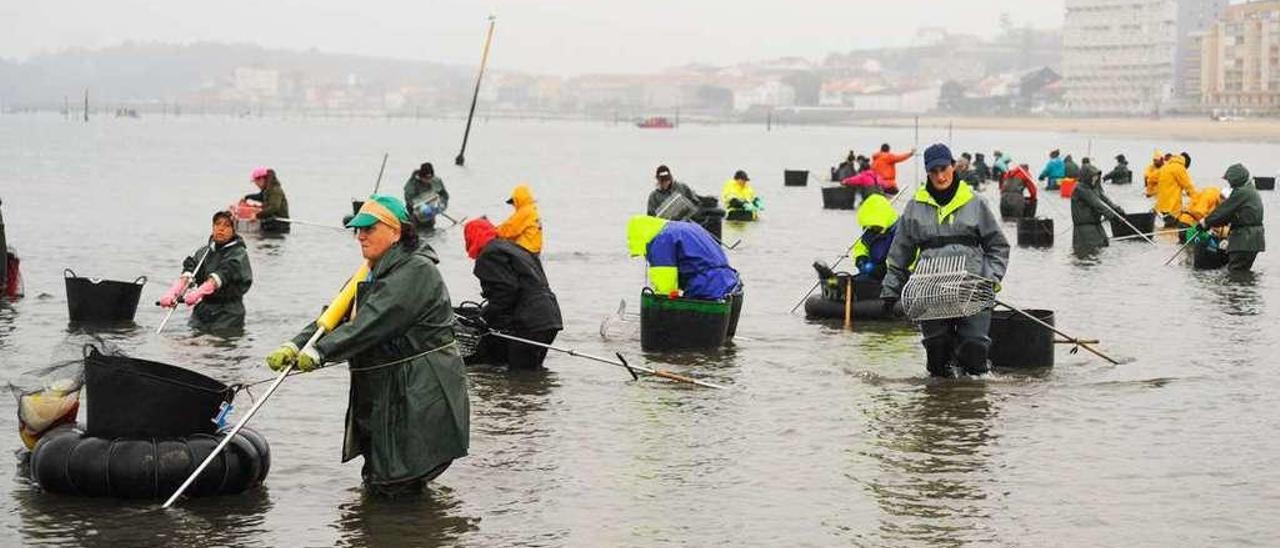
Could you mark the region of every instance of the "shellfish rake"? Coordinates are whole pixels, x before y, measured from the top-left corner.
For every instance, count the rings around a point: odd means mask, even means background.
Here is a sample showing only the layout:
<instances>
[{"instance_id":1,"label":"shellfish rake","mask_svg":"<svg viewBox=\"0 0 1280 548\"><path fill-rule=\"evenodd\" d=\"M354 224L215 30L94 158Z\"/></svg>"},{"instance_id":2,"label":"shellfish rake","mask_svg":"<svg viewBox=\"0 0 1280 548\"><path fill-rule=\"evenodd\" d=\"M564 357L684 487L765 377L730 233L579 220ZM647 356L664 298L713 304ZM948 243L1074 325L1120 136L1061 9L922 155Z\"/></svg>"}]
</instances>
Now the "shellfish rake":
<instances>
[{"instance_id":1,"label":"shellfish rake","mask_svg":"<svg viewBox=\"0 0 1280 548\"><path fill-rule=\"evenodd\" d=\"M1056 334L1071 343L1090 352L1115 365L1121 363L1092 347L1091 342L1067 335L1053 326L1022 310L996 298L995 281L972 273L965 268L966 258L962 256L922 258L904 288L902 295L903 308L908 318L914 321L938 320L971 316L996 305L1002 306L1021 315Z\"/></svg>"}]
</instances>

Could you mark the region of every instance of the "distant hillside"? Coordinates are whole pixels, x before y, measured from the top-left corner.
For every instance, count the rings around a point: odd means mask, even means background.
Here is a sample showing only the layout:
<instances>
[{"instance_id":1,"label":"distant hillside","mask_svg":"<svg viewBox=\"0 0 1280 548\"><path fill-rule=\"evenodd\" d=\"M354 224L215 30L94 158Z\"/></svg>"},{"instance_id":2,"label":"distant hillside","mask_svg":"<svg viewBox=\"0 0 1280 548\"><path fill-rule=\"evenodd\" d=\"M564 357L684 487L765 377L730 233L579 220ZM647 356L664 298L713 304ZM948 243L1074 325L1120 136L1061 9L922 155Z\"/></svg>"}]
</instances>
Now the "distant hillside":
<instances>
[{"instance_id":1,"label":"distant hillside","mask_svg":"<svg viewBox=\"0 0 1280 548\"><path fill-rule=\"evenodd\" d=\"M97 101L174 101L231 82L237 67L274 70L285 77L314 86L344 85L354 81L369 89L393 89L408 85L452 89L464 94L473 69L434 63L321 52L268 49L256 45L211 43L176 45L149 43L127 43L99 50L69 50L34 57L24 62L0 59L0 99L8 106L60 106L65 95L75 100L87 86Z\"/></svg>"}]
</instances>

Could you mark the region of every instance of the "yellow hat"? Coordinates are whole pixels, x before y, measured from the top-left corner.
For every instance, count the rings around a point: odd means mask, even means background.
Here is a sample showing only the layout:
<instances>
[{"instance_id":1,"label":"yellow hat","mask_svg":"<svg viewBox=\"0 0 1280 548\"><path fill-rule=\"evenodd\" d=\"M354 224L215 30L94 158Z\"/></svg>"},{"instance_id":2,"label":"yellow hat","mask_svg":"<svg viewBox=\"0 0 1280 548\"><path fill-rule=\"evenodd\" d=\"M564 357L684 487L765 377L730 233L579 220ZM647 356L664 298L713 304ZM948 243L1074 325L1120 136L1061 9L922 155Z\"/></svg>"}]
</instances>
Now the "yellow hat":
<instances>
[{"instance_id":1,"label":"yellow hat","mask_svg":"<svg viewBox=\"0 0 1280 548\"><path fill-rule=\"evenodd\" d=\"M1158 149L1154 151L1153 155L1153 159L1162 159L1165 155Z\"/></svg>"}]
</instances>

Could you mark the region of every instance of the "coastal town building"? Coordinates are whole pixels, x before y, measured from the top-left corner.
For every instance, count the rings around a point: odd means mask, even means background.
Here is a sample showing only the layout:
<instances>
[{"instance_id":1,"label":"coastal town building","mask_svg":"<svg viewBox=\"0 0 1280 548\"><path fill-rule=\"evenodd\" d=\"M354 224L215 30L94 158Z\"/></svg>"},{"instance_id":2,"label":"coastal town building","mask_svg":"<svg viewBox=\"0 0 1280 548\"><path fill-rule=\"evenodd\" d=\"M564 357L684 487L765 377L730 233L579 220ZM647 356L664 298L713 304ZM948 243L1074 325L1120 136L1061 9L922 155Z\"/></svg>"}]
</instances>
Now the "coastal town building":
<instances>
[{"instance_id":1,"label":"coastal town building","mask_svg":"<svg viewBox=\"0 0 1280 548\"><path fill-rule=\"evenodd\" d=\"M1177 41L1179 0L1134 1L1130 0L1066 0L1063 39L1064 110L1075 113L1140 114L1156 112L1172 98Z\"/></svg>"},{"instance_id":2,"label":"coastal town building","mask_svg":"<svg viewBox=\"0 0 1280 548\"><path fill-rule=\"evenodd\" d=\"M1200 87L1202 105L1207 108L1265 113L1280 113L1280 1L1271 0L1232 5L1228 7L1222 19L1208 29L1201 38Z\"/></svg>"}]
</instances>

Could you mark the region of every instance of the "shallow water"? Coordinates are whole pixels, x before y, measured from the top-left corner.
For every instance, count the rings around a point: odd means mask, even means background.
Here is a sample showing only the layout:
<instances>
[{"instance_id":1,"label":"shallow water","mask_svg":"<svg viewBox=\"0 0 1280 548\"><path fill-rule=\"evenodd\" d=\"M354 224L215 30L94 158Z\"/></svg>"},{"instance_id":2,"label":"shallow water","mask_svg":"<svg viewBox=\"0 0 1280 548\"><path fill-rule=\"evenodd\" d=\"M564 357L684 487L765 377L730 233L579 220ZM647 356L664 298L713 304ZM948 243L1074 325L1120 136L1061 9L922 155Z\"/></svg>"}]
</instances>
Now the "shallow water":
<instances>
[{"instance_id":1,"label":"shallow water","mask_svg":"<svg viewBox=\"0 0 1280 548\"><path fill-rule=\"evenodd\" d=\"M913 329L860 321L854 334L786 312L813 282L812 260L835 258L857 233L854 212L821 210L818 188L783 188L782 169L811 169L817 175L851 146L866 152L883 141L909 148L912 130L689 125L670 132L586 123L478 123L464 169L451 166L461 129L457 123L352 120L100 119L86 125L50 116L0 116L0 189L9 241L22 255L28 297L0 308L0 363L7 378L43 365L86 335L68 325L61 269L114 280L148 276L135 326L97 334L134 356L183 365L231 383L269 378L261 358L310 320L359 262L358 248L344 232L299 226L284 240L249 239L255 276L246 335L228 340L192 335L178 316L160 337L153 333L163 314L153 306L189 251L207 236L209 214L252 189L246 174L259 163L278 169L297 219L337 223L352 197L370 192L383 151L391 153L382 189L397 192L416 163L430 158L453 196L450 214L503 218L508 188L527 180L539 198L546 232L545 265L567 320L561 346L675 370L731 386L721 392L629 377L616 368L553 353L547 374L510 374L490 368L472 371L472 455L457 461L421 499L390 501L366 498L359 489L359 463L338 463L347 374L339 367L289 380L252 422L273 444L273 469L263 489L240 496L185 501L173 512L134 502L80 499L41 493L15 474L0 500L4 544L79 545L369 546L748 545L1273 545L1280 541L1280 448L1275 425L1280 399L1271 350L1279 344L1275 253L1260 255L1253 279L1229 282L1224 271L1197 272L1181 262L1162 267L1175 243L1118 242L1090 261L1071 257L1068 201L1046 196L1038 208L1060 228L1054 248L1015 248L1001 298L1021 306L1054 310L1061 330L1101 341L1100 349L1127 362L1119 366L1061 347L1051 372L936 382L925 379L919 336ZM643 355L635 337L600 338L598 324L626 298L635 311L644 266L625 257L625 218L642 209L659 162L703 194L715 194L736 168L748 170L768 209L758 224L725 226L725 241L743 241L730 257L748 285L739 342L715 355ZM958 131L950 138L958 150L1006 150L1037 168L1049 148L1106 158L1123 151L1137 166L1153 148L1191 151L1196 183L1209 183L1235 160L1266 176L1280 167L1276 146L1088 137L1076 134ZM478 294L457 228L432 236L455 303ZM1129 211L1142 209L1141 185L1107 189ZM0 432L16 430L14 401L0 397ZM1277 195L1265 192L1269 232L1276 234ZM916 169L902 163L899 184L909 189ZM948 138L944 130L920 134L921 145Z\"/></svg>"}]
</instances>

